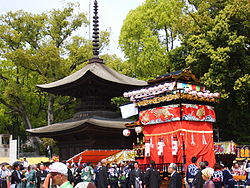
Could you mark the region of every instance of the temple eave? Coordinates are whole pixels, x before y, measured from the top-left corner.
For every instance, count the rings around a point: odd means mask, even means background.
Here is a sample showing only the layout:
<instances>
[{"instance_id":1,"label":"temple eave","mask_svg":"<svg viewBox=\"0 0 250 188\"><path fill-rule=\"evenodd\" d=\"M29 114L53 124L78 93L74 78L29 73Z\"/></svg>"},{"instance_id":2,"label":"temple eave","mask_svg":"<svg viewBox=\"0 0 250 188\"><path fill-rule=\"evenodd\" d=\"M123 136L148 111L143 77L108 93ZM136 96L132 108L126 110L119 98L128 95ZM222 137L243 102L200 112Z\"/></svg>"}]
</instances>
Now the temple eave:
<instances>
[{"instance_id":1,"label":"temple eave","mask_svg":"<svg viewBox=\"0 0 250 188\"><path fill-rule=\"evenodd\" d=\"M113 120L106 119L106 120L94 118L88 118L88 119L76 121L58 123L43 127L32 129L26 131L35 136L42 137L56 137L61 135L65 135L75 133L84 132L85 130L86 134L88 131L89 133L97 131L100 133L100 132L115 133L126 128L125 124L132 122L128 120Z\"/></svg>"},{"instance_id":2,"label":"temple eave","mask_svg":"<svg viewBox=\"0 0 250 188\"><path fill-rule=\"evenodd\" d=\"M108 89L111 88L115 88L115 91L119 90L120 92L115 94L115 96L120 95L123 91L140 87L148 85L146 81L139 80L121 74L109 68L103 64L97 63L90 63L80 70L60 80L47 84L37 85L37 87L44 91L51 93L56 94L67 96L67 95L72 96L79 96L83 93L75 94L80 89L84 88L84 90L89 90L85 87L91 86L92 88L95 84L97 88L102 86ZM70 90L69 94L66 90ZM73 87L76 91L72 90Z\"/></svg>"}]
</instances>

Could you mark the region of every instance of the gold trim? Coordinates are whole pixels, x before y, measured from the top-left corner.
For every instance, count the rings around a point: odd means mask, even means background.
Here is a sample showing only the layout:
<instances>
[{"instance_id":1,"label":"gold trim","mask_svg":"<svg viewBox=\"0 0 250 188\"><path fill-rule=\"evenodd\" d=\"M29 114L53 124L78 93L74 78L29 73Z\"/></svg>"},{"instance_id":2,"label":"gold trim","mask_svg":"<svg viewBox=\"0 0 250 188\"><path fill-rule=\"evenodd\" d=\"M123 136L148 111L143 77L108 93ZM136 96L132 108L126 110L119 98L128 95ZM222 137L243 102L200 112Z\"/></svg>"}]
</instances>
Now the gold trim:
<instances>
[{"instance_id":1,"label":"gold trim","mask_svg":"<svg viewBox=\"0 0 250 188\"><path fill-rule=\"evenodd\" d=\"M144 134L144 136L151 136L149 137L154 136L161 136L171 134L182 131L186 132L195 133L202 133L206 134L209 133L213 133L213 131L198 131L183 129L179 129L177 130L165 133L151 134Z\"/></svg>"}]
</instances>

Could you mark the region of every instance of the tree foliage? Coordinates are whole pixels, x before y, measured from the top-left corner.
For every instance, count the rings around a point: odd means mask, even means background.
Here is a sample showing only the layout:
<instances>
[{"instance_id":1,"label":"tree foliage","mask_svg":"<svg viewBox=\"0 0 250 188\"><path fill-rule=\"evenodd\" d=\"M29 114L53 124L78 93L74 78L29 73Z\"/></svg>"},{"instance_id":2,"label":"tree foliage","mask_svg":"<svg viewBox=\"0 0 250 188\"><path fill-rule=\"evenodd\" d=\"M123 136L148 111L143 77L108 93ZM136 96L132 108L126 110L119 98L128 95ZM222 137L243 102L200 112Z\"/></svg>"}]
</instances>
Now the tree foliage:
<instances>
[{"instance_id":1,"label":"tree foliage","mask_svg":"<svg viewBox=\"0 0 250 188\"><path fill-rule=\"evenodd\" d=\"M179 0L168 0L170 1L160 0L157 1L153 0L147 0L142 5L138 7L134 10L130 11L125 20L122 27L120 37L120 43L121 47L125 54L128 59L124 66L126 70L125 72L130 75L145 79L149 79L169 71L171 67L169 61L169 51L174 48L174 40L177 39L176 24L178 20L182 14L184 5L183 1ZM130 67L133 66L129 70L125 67Z\"/></svg>"},{"instance_id":2,"label":"tree foliage","mask_svg":"<svg viewBox=\"0 0 250 188\"><path fill-rule=\"evenodd\" d=\"M35 128L70 118L74 112L75 98L56 96L42 92L36 88L37 84L49 83L67 76L73 72L78 70L85 65L87 60L92 57L92 42L81 36L76 36L76 32L80 30L84 32L85 27L89 24L85 14L79 13L77 4L68 4L68 6L62 10L53 10L40 14L34 14L22 11L13 12L9 12L0 17L0 52L1 50L0 61L1 65L0 72L0 120L1 124L0 128L1 132L8 132L20 136L20 130L25 136L25 129ZM106 31L100 31L101 45L101 49L105 48L109 42L109 33Z\"/></svg>"},{"instance_id":3,"label":"tree foliage","mask_svg":"<svg viewBox=\"0 0 250 188\"><path fill-rule=\"evenodd\" d=\"M220 92L222 99L221 104L217 105L218 111L217 115L218 121L217 126L221 128L224 139L233 139L240 142L245 142L249 141L250 132L248 127L250 118L249 115L249 97L250 81L249 77L250 67L250 55L249 51L250 39L250 5L248 0L234 0L228 1L224 0L219 2L210 0L212 1L201 1L195 4L197 10L188 14L184 22L195 27L184 28L182 33L184 44L188 50L188 54L186 57L186 66L190 67L196 75L200 76L203 83L211 90Z\"/></svg>"},{"instance_id":4,"label":"tree foliage","mask_svg":"<svg viewBox=\"0 0 250 188\"><path fill-rule=\"evenodd\" d=\"M144 4L129 13L122 27L120 38L120 43L128 60L124 64L124 70L128 73L134 72L136 76L146 79L156 75L189 67L201 80L205 84L209 90L221 92L221 103L217 105L217 127L221 128L222 134L222 138L226 140L233 139L239 142L249 142L250 135L249 126L250 117L249 114L249 92L250 82L249 78L250 66L249 50L250 14L250 5L248 0L200 0L189 0L184 6L183 2L176 0L175 1L147 0ZM171 41L177 38L181 40L181 45L176 48L171 48ZM169 29L164 35L169 39L162 40L161 35L165 27Z\"/></svg>"}]
</instances>

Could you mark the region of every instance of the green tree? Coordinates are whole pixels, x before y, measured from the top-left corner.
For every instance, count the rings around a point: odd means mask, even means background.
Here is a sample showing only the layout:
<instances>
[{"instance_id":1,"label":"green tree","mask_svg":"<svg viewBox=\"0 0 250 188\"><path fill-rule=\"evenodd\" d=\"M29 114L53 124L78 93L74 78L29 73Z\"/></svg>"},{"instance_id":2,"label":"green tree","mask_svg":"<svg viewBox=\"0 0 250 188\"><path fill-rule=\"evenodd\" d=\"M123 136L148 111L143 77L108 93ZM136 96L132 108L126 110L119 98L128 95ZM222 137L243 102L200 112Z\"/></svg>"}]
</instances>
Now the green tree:
<instances>
[{"instance_id":1,"label":"green tree","mask_svg":"<svg viewBox=\"0 0 250 188\"><path fill-rule=\"evenodd\" d=\"M249 53L250 39L249 35L250 29L250 4L248 0L187 0L185 6L182 1L156 1L146 0L145 3L129 13L123 24L120 37L120 44L128 60L122 64L123 68L123 72L131 76L136 76L144 79L148 79L167 72L179 70L189 67L211 91L217 91L221 93L221 100L220 104L216 105L217 111L217 122L216 126L222 130L222 139L227 140L232 139L239 142L249 142L250 136L249 126L250 119L249 112L250 62ZM172 42L177 38L181 40L181 47L173 48ZM164 32L166 26L168 32ZM163 32L165 37L161 38Z\"/></svg>"},{"instance_id":2,"label":"green tree","mask_svg":"<svg viewBox=\"0 0 250 188\"><path fill-rule=\"evenodd\" d=\"M68 6L62 10L53 10L40 14L34 14L22 11L13 12L9 12L4 15L0 16L0 52L1 50L0 61L1 65L0 70L0 124L0 132L8 132L17 136L23 135L25 138L25 130L38 127L71 118L74 111L74 106L77 101L73 98L69 97L56 96L43 92L36 88L37 84L49 83L65 77L86 65L88 59L92 58L92 42L82 37L74 35L81 28L82 33L89 22L84 13L76 13L78 9L78 4L68 4ZM100 31L100 50L104 49L109 43L109 32L105 31ZM110 66L116 66L116 61L121 64L121 60L115 56L110 56L104 53L104 59L110 62Z\"/></svg>"},{"instance_id":3,"label":"green tree","mask_svg":"<svg viewBox=\"0 0 250 188\"><path fill-rule=\"evenodd\" d=\"M169 51L174 48L174 42L177 38L177 34L176 27L179 19L183 13L184 3L182 0L168 0L170 1L162 0L146 0L142 5L138 7L134 10L130 11L125 20L122 27L120 37L120 43L121 47L125 54L126 58L128 58L127 62L124 63L124 67L126 74L136 77L146 79L154 78L155 76L160 75L169 71L171 67L169 61Z\"/></svg>"},{"instance_id":4,"label":"green tree","mask_svg":"<svg viewBox=\"0 0 250 188\"><path fill-rule=\"evenodd\" d=\"M250 76L249 77L250 67L249 47L250 43L250 5L248 0L242 0L220 1L220 3L212 1L201 1L195 4L197 10L189 13L184 22L194 27L184 27L183 31L183 40L188 52L186 59L186 66L190 67L196 75L200 76L202 81L207 87L213 91L220 91L222 99L221 103L217 105L218 112L217 115L218 121L217 126L221 128L223 134L222 138L227 140L232 139L239 142L248 142L250 137L249 124L250 118L249 114Z\"/></svg>"}]
</instances>

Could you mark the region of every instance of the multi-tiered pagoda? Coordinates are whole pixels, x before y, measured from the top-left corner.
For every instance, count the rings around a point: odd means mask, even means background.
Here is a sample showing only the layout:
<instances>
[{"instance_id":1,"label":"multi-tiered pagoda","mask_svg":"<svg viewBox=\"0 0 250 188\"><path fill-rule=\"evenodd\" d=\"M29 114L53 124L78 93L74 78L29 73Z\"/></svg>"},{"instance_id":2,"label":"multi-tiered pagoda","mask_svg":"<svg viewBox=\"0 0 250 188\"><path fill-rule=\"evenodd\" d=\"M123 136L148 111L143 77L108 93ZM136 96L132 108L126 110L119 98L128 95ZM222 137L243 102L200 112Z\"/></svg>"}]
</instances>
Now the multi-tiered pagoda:
<instances>
[{"instance_id":1,"label":"multi-tiered pagoda","mask_svg":"<svg viewBox=\"0 0 250 188\"><path fill-rule=\"evenodd\" d=\"M67 159L87 149L127 149L132 148L133 140L122 136L122 131L130 120L121 118L119 113L114 108L111 104L111 100L113 97L122 96L123 92L141 87L147 85L147 82L129 77L121 74L107 67L99 56L99 41L98 8L97 1L94 2L93 33L93 57L85 67L71 75L57 81L47 84L36 86L43 91L56 95L69 96L77 98L81 101L77 108L74 116L68 120L43 127L27 130L30 133L35 136L42 137L50 137L57 141L60 151L60 159Z\"/></svg>"}]
</instances>

